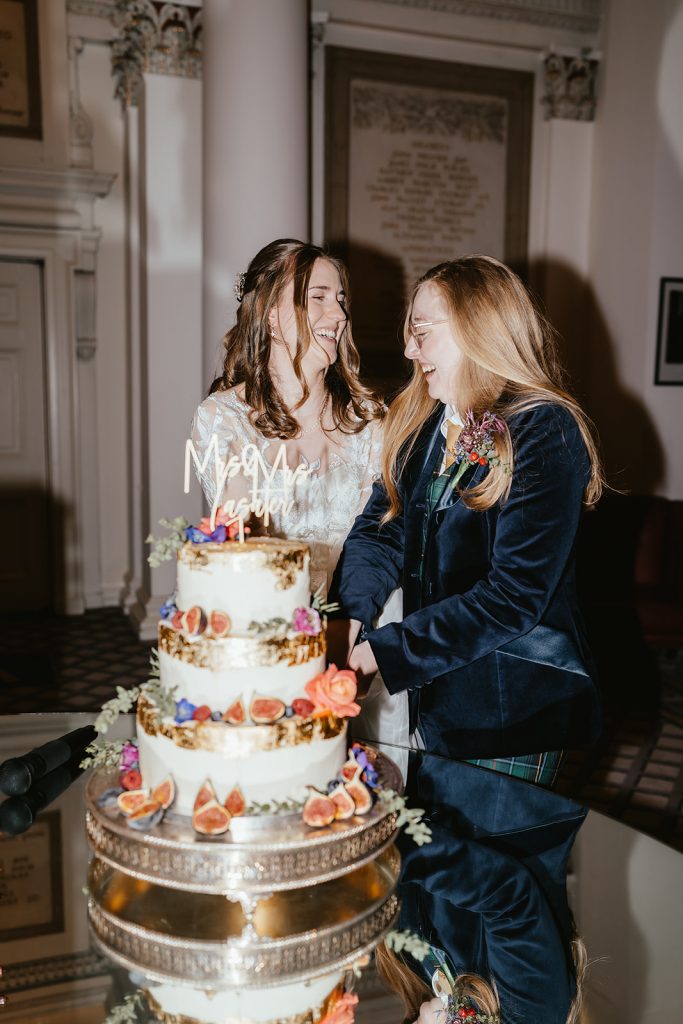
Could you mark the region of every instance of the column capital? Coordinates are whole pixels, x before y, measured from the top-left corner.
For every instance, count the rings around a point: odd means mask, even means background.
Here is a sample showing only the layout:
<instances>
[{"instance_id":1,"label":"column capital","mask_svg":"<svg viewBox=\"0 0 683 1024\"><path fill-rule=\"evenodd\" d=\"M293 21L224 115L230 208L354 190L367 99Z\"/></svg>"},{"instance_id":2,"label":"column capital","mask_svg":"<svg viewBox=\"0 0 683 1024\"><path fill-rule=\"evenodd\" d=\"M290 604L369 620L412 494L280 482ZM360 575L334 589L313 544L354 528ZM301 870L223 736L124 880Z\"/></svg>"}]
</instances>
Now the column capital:
<instances>
[{"instance_id":1,"label":"column capital","mask_svg":"<svg viewBox=\"0 0 683 1024\"><path fill-rule=\"evenodd\" d=\"M156 3L151 0L116 0L112 21L119 33L112 45L112 73L116 81L115 96L120 99L124 108L137 105L144 72L194 78L201 78L202 48L202 9L184 4L168 3Z\"/></svg>"},{"instance_id":2,"label":"column capital","mask_svg":"<svg viewBox=\"0 0 683 1024\"><path fill-rule=\"evenodd\" d=\"M544 58L544 93L542 101L546 109L546 118L551 119L565 119L591 122L595 119L596 103L596 79L599 66L599 54L578 50L575 54L551 52Z\"/></svg>"}]
</instances>

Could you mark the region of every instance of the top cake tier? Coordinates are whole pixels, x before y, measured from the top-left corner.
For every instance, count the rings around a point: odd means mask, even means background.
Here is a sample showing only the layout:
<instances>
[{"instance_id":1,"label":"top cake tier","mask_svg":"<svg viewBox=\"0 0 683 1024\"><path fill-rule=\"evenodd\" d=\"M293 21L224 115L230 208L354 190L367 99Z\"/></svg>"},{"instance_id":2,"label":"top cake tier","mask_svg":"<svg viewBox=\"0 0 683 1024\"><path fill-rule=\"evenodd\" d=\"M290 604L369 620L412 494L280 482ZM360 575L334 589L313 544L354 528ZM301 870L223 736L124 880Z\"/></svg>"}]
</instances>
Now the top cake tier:
<instances>
[{"instance_id":1,"label":"top cake tier","mask_svg":"<svg viewBox=\"0 0 683 1024\"><path fill-rule=\"evenodd\" d=\"M233 634L247 633L250 623L279 617L289 622L297 608L310 606L309 547L303 542L259 537L242 543L235 542L224 544L210 542L199 545L187 541L178 552L176 604L183 610L199 605L207 614L217 609L230 616Z\"/></svg>"}]
</instances>

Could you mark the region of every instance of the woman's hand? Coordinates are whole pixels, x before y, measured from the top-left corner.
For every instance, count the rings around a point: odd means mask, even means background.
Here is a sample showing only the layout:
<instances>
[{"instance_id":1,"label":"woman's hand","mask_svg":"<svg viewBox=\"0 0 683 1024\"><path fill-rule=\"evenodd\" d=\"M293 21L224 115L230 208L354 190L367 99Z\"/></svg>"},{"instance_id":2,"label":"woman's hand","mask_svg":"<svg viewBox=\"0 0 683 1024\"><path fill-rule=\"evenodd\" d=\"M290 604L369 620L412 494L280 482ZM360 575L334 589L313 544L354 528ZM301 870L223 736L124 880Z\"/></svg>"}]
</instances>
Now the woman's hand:
<instances>
[{"instance_id":1,"label":"woman's hand","mask_svg":"<svg viewBox=\"0 0 683 1024\"><path fill-rule=\"evenodd\" d=\"M361 700L367 695L372 679L379 669L370 645L368 641L365 641L353 648L349 657L348 666L356 672L358 681L358 688L357 699Z\"/></svg>"},{"instance_id":2,"label":"woman's hand","mask_svg":"<svg viewBox=\"0 0 683 1024\"><path fill-rule=\"evenodd\" d=\"M445 1017L443 1004L439 998L435 998L427 1002L422 1002L420 1009L419 1018L413 1024L443 1024Z\"/></svg>"}]
</instances>

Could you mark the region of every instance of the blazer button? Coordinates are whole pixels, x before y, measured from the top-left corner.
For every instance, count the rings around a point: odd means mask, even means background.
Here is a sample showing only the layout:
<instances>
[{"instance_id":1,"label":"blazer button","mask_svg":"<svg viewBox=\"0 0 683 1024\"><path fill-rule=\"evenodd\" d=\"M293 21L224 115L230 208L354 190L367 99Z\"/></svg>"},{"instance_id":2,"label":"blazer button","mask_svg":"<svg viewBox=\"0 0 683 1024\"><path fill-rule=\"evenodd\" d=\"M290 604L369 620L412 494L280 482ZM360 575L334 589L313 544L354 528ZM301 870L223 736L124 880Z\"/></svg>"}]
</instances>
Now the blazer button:
<instances>
[{"instance_id":1,"label":"blazer button","mask_svg":"<svg viewBox=\"0 0 683 1024\"><path fill-rule=\"evenodd\" d=\"M417 579L419 575L420 574L416 571L412 571L409 576L413 579Z\"/></svg>"},{"instance_id":2,"label":"blazer button","mask_svg":"<svg viewBox=\"0 0 683 1024\"><path fill-rule=\"evenodd\" d=\"M423 502L416 502L414 507L419 510L421 510L425 508L427 503Z\"/></svg>"}]
</instances>

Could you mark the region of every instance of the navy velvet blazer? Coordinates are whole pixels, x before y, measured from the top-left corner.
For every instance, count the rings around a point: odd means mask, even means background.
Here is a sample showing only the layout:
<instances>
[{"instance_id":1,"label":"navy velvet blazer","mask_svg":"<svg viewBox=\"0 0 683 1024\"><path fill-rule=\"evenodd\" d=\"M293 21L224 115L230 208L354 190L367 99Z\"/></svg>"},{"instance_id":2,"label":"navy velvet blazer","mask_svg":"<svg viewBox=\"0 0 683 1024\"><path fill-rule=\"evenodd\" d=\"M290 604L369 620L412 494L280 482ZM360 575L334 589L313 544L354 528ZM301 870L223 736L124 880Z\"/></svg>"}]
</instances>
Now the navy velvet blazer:
<instances>
[{"instance_id":1,"label":"navy velvet blazer","mask_svg":"<svg viewBox=\"0 0 683 1024\"><path fill-rule=\"evenodd\" d=\"M584 491L591 471L588 456L575 418L560 405L546 403L509 418L515 460L509 499L481 513L467 508L449 486L430 519L421 582L419 569L426 489L442 457L441 406L426 423L403 470L400 486L404 512L387 524L379 526L388 502L382 483L376 483L368 503L349 533L333 580L329 600L339 602L343 613L362 622L389 693L410 690L413 725L418 720L428 750L452 757L490 757L541 752L592 742L599 732L599 703L577 606L574 576L574 551ZM404 620L373 630L373 624L391 591L403 586ZM461 478L460 489L480 483L487 469L478 465Z\"/></svg>"},{"instance_id":2,"label":"navy velvet blazer","mask_svg":"<svg viewBox=\"0 0 683 1024\"><path fill-rule=\"evenodd\" d=\"M523 863L495 848L455 835L438 824L432 824L432 844L421 849L402 841L401 917L398 927L410 929L444 951L455 974L472 973L496 982L504 1022L524 1024L565 1024L575 989L575 978L568 944L533 873Z\"/></svg>"}]
</instances>

